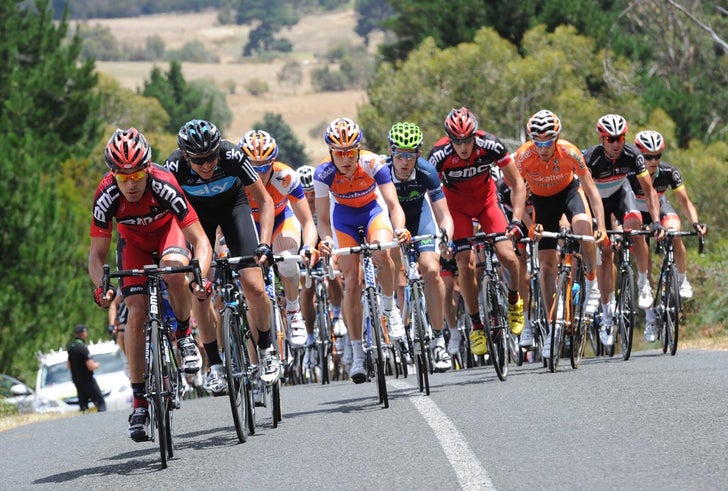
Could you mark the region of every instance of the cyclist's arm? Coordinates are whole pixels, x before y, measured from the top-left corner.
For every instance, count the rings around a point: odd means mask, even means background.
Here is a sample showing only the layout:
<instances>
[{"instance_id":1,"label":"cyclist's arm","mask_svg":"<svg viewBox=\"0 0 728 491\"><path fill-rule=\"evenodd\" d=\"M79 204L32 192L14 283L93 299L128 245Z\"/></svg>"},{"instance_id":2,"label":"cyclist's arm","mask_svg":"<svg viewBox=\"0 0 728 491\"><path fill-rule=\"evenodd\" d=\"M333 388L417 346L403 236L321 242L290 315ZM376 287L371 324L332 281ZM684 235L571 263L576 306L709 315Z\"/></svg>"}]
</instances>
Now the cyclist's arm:
<instances>
[{"instance_id":1,"label":"cyclist's arm","mask_svg":"<svg viewBox=\"0 0 728 491\"><path fill-rule=\"evenodd\" d=\"M389 183L380 184L379 187L381 194L389 210L390 218L394 230L402 229L405 228L405 216L400 204L394 184L387 182Z\"/></svg>"},{"instance_id":2,"label":"cyclist's arm","mask_svg":"<svg viewBox=\"0 0 728 491\"><path fill-rule=\"evenodd\" d=\"M101 286L103 279L103 265L106 264L109 250L111 245L111 237L98 237L92 236L88 260L88 271L92 282L95 287ZM101 306L107 309L113 299L113 290L111 287L101 299Z\"/></svg>"},{"instance_id":3,"label":"cyclist's arm","mask_svg":"<svg viewBox=\"0 0 728 491\"><path fill-rule=\"evenodd\" d=\"M193 248L195 256L199 261L201 276L203 278L207 277L208 271L210 267L212 259L212 247L199 221L195 221L181 230L186 240Z\"/></svg>"},{"instance_id":4,"label":"cyclist's arm","mask_svg":"<svg viewBox=\"0 0 728 491\"><path fill-rule=\"evenodd\" d=\"M445 198L432 202L432 206L436 221L439 228L444 228L449 239L452 240L454 229L454 224Z\"/></svg>"},{"instance_id":5,"label":"cyclist's arm","mask_svg":"<svg viewBox=\"0 0 728 491\"><path fill-rule=\"evenodd\" d=\"M579 176L579 180L589 202L592 214L597 221L597 228L602 231L606 231L606 225L602 200L597 188L590 173L586 171L583 175Z\"/></svg>"},{"instance_id":6,"label":"cyclist's arm","mask_svg":"<svg viewBox=\"0 0 728 491\"><path fill-rule=\"evenodd\" d=\"M512 159L508 164L500 168L506 181L511 188L511 205L513 209L512 220L522 221L526 198L527 197L525 183Z\"/></svg>"},{"instance_id":7,"label":"cyclist's arm","mask_svg":"<svg viewBox=\"0 0 728 491\"><path fill-rule=\"evenodd\" d=\"M247 186L246 191L250 192L253 199L257 202L259 211L259 224L260 228L259 235L259 242L272 245L272 231L275 214L275 206L272 198L265 188L261 180L257 179L253 184Z\"/></svg>"},{"instance_id":8,"label":"cyclist's arm","mask_svg":"<svg viewBox=\"0 0 728 491\"><path fill-rule=\"evenodd\" d=\"M657 195L651 181L649 174L645 172L644 174L637 176L638 181L645 195L650 215L654 223L658 224L662 221L660 219L659 202Z\"/></svg>"},{"instance_id":9,"label":"cyclist's arm","mask_svg":"<svg viewBox=\"0 0 728 491\"><path fill-rule=\"evenodd\" d=\"M697 210L693 203L690 199L687 192L685 186L683 186L674 190L680 204L681 208L685 211L688 216L690 223L699 223L699 220Z\"/></svg>"},{"instance_id":10,"label":"cyclist's arm","mask_svg":"<svg viewBox=\"0 0 728 491\"><path fill-rule=\"evenodd\" d=\"M305 198L298 200L290 200L291 207L295 215L302 227L302 245L307 245L312 249L316 247L318 240L318 235L308 202L307 202Z\"/></svg>"},{"instance_id":11,"label":"cyclist's arm","mask_svg":"<svg viewBox=\"0 0 728 491\"><path fill-rule=\"evenodd\" d=\"M330 241L333 239L333 235L329 213L330 201L329 195L322 197L315 197L315 206L318 219L318 232L321 239Z\"/></svg>"}]
</instances>

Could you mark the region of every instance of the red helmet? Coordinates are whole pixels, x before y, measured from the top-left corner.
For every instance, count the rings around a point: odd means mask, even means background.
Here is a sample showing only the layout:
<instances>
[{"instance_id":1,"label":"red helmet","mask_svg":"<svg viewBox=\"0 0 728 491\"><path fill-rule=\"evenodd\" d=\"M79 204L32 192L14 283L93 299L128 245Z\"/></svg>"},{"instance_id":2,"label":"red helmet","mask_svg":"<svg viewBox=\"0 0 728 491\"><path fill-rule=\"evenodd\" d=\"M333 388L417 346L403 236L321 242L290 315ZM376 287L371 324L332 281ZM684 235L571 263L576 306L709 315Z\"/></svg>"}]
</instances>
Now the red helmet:
<instances>
[{"instance_id":1,"label":"red helmet","mask_svg":"<svg viewBox=\"0 0 728 491\"><path fill-rule=\"evenodd\" d=\"M473 136L478 128L478 119L464 106L459 109L452 109L444 121L445 130L450 138L459 139L465 139Z\"/></svg>"},{"instance_id":2,"label":"red helmet","mask_svg":"<svg viewBox=\"0 0 728 491\"><path fill-rule=\"evenodd\" d=\"M152 152L151 147L144 135L135 128L131 127L125 130L117 129L107 143L105 150L105 161L108 167L113 171L133 171L140 170L148 165L151 161Z\"/></svg>"}]
</instances>

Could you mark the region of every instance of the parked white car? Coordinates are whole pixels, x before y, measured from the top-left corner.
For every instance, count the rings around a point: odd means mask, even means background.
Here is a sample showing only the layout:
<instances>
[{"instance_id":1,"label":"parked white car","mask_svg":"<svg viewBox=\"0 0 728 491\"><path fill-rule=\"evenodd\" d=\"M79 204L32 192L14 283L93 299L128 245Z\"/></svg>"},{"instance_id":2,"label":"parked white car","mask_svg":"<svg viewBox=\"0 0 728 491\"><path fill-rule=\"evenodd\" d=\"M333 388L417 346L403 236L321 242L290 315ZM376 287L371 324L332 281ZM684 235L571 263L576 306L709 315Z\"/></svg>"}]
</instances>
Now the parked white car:
<instances>
[{"instance_id":1,"label":"parked white car","mask_svg":"<svg viewBox=\"0 0 728 491\"><path fill-rule=\"evenodd\" d=\"M40 366L37 375L34 406L37 412L62 412L79 411L79 406L76 388L72 381L70 371L67 365L68 353L64 348L39 356ZM99 368L93 373L105 399L107 410L130 409L132 397L131 385L125 370L126 360L118 345L113 340L88 344L89 353L93 359L99 363Z\"/></svg>"},{"instance_id":2,"label":"parked white car","mask_svg":"<svg viewBox=\"0 0 728 491\"><path fill-rule=\"evenodd\" d=\"M16 406L19 413L26 413L33 412L34 392L31 388L19 380L6 374L0 374L0 401Z\"/></svg>"}]
</instances>

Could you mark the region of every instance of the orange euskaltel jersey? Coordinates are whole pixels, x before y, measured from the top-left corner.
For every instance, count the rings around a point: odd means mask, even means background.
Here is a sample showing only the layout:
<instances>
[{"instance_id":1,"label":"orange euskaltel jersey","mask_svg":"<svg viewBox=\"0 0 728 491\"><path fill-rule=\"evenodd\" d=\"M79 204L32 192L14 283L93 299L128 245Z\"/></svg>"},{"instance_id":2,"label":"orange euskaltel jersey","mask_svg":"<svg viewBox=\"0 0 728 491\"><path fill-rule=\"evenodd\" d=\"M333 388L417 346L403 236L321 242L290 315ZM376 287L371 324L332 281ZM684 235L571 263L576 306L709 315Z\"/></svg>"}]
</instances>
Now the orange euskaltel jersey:
<instances>
[{"instance_id":1,"label":"orange euskaltel jersey","mask_svg":"<svg viewBox=\"0 0 728 491\"><path fill-rule=\"evenodd\" d=\"M532 142L528 142L519 148L515 156L515 163L521 175L526 181L532 193L537 196L553 196L566 188L574 180L574 175L581 176L589 172L581 153L575 145L563 139L555 141L556 151L548 162L543 161L536 153L536 145Z\"/></svg>"}]
</instances>

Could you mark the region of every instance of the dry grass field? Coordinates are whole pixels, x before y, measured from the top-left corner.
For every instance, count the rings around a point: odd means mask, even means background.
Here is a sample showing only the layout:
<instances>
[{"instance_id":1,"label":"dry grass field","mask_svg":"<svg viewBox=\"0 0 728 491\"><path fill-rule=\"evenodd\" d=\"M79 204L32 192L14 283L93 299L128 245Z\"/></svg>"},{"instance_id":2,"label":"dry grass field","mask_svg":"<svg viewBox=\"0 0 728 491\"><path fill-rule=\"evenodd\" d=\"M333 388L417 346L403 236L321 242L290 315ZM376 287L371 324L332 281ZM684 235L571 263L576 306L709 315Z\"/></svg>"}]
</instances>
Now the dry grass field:
<instances>
[{"instance_id":1,"label":"dry grass field","mask_svg":"<svg viewBox=\"0 0 728 491\"><path fill-rule=\"evenodd\" d=\"M353 31L356 21L353 10L336 12L304 17L296 26L283 31L281 35L291 41L294 47L289 56L301 62L304 70L304 83L294 92L278 84L277 75L284 63L284 59L262 62L243 59L241 55L249 30L248 26L218 25L216 10L193 14L169 14L117 19L94 19L87 21L91 25L101 24L108 27L119 42L125 45L144 45L147 36L158 35L163 39L167 50L180 48L187 41L195 39L204 43L207 49L220 57L220 64L182 63L183 73L187 80L207 80L228 92L228 103L234 114L231 126L224 129L225 138L235 141L267 112L280 113L304 145L312 161L316 162L325 156L325 147L320 137L313 138L308 134L311 129L340 116L356 117L357 107L366 101L366 92L357 90L339 92L315 93L311 90L309 74L311 69L317 66L316 55L324 53L338 44L361 45L363 40ZM132 89L140 88L155 64L150 62L97 62L97 70L114 76L125 87ZM243 86L252 79L266 80L271 91L260 97L249 95ZM169 65L161 61L158 65L164 72Z\"/></svg>"}]
</instances>

